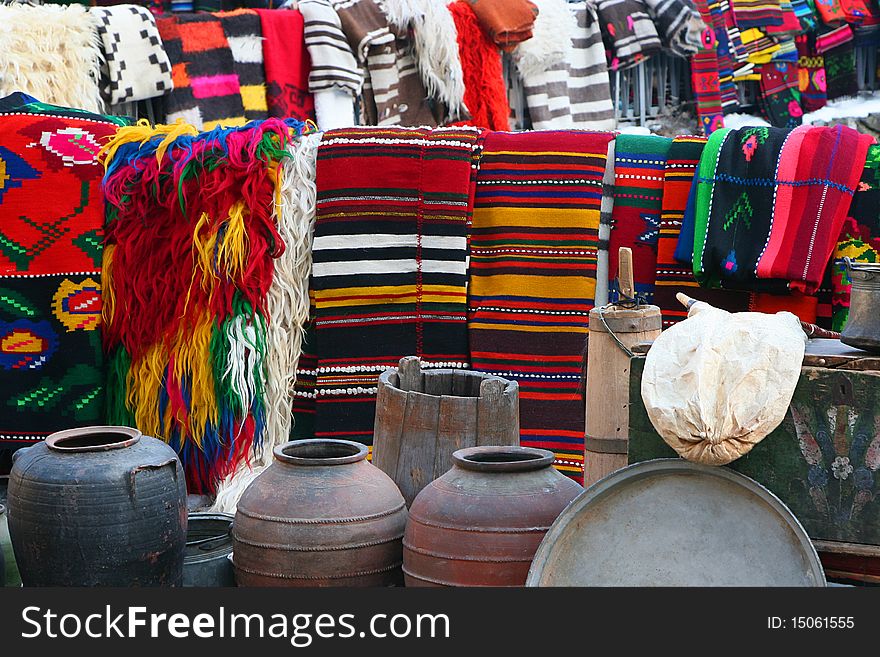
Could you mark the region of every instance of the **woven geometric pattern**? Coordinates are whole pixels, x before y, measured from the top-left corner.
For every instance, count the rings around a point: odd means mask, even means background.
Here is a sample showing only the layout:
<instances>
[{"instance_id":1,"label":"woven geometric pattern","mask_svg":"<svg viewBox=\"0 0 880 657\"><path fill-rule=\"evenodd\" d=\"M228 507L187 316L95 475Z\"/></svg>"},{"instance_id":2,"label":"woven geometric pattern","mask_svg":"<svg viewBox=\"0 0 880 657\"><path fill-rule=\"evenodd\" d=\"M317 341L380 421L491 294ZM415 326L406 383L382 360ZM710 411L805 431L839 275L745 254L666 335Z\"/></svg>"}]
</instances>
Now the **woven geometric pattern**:
<instances>
[{"instance_id":1,"label":"woven geometric pattern","mask_svg":"<svg viewBox=\"0 0 880 657\"><path fill-rule=\"evenodd\" d=\"M132 5L123 5L114 7L93 7L90 12L96 19L97 31L102 43L105 61L102 70L102 95L112 105L143 100L159 96L172 89L171 65L166 54L152 13L144 7Z\"/></svg>"}]
</instances>

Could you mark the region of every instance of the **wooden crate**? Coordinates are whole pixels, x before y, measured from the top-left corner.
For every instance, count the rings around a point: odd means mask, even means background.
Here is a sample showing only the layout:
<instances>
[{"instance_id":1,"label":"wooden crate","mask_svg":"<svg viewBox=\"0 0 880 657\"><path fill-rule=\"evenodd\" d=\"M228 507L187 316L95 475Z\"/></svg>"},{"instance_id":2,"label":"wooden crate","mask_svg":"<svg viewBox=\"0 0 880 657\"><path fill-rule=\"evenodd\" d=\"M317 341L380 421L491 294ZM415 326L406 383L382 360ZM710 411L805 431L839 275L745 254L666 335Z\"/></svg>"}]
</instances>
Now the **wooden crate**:
<instances>
[{"instance_id":1,"label":"wooden crate","mask_svg":"<svg viewBox=\"0 0 880 657\"><path fill-rule=\"evenodd\" d=\"M869 454L872 441L880 432L880 360L831 340L812 340L808 346L801 375L790 406L808 421L800 431L796 429L791 410L780 426L745 455L728 466L756 480L777 495L799 519L819 550L830 579L880 583L880 473L872 465L880 460L880 452L873 460ZM630 392L629 463L677 455L654 430L643 404L640 389L645 357L636 355L631 364Z\"/></svg>"}]
</instances>

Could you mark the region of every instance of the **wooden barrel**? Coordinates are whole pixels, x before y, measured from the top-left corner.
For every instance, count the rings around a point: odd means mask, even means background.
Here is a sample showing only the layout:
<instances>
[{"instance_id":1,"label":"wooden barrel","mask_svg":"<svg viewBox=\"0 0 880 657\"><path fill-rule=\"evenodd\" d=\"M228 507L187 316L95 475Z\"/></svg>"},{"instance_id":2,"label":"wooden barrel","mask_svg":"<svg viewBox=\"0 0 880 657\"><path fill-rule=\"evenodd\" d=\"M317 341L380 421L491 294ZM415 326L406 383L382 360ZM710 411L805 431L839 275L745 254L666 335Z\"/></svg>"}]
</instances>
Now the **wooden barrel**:
<instances>
[{"instance_id":1,"label":"wooden barrel","mask_svg":"<svg viewBox=\"0 0 880 657\"><path fill-rule=\"evenodd\" d=\"M635 344L656 339L661 332L662 322L660 310L657 306L645 305L635 308L613 307L594 308L590 313L587 369L585 447L585 470L584 485L588 486L614 471L627 465L629 414L629 378L630 356L615 340L611 333L627 348L632 348Z\"/></svg>"},{"instance_id":2,"label":"wooden barrel","mask_svg":"<svg viewBox=\"0 0 880 657\"><path fill-rule=\"evenodd\" d=\"M452 453L466 447L520 445L518 383L503 378L473 371L444 369L422 370L418 357L401 358L398 368L386 371L379 377L373 445L373 464L391 477L399 487L408 507L425 486L452 468Z\"/></svg>"}]
</instances>

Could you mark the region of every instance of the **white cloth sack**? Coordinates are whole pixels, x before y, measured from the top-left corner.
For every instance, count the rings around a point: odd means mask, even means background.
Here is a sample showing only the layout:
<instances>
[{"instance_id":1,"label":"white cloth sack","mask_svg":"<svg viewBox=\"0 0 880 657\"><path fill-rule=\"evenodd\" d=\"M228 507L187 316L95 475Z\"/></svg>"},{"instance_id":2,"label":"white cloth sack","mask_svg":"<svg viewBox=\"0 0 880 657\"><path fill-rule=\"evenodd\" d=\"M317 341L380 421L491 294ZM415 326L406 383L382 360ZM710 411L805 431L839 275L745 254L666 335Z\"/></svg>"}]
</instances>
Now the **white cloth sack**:
<instances>
[{"instance_id":1,"label":"white cloth sack","mask_svg":"<svg viewBox=\"0 0 880 657\"><path fill-rule=\"evenodd\" d=\"M743 455L778 426L784 418L799 379L806 343L806 337L796 316L785 311L774 315L752 312L730 313L697 301L690 309L688 318L663 332L648 351L641 387L641 394L651 422L663 439L684 459L708 465L724 465Z\"/></svg>"}]
</instances>

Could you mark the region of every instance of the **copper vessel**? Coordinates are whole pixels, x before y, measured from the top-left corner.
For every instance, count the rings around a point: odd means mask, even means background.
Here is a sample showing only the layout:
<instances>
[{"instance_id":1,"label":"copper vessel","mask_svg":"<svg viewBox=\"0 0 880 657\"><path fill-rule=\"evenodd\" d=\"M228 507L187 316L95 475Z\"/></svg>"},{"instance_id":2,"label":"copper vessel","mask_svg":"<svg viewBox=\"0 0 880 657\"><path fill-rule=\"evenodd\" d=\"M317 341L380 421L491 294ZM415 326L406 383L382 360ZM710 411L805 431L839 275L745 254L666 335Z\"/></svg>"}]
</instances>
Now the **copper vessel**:
<instances>
[{"instance_id":1,"label":"copper vessel","mask_svg":"<svg viewBox=\"0 0 880 657\"><path fill-rule=\"evenodd\" d=\"M292 441L274 449L275 461L247 488L238 505L233 527L233 563L238 586L276 586L299 587L335 586L389 586L401 583L402 538L407 515L403 498L398 488L388 476L366 461L367 447L351 441L324 439Z\"/></svg>"},{"instance_id":2,"label":"copper vessel","mask_svg":"<svg viewBox=\"0 0 880 657\"><path fill-rule=\"evenodd\" d=\"M850 346L880 354L880 292L880 264L855 262L845 257L847 275L852 283L848 320L840 338L841 342Z\"/></svg>"},{"instance_id":3,"label":"copper vessel","mask_svg":"<svg viewBox=\"0 0 880 657\"><path fill-rule=\"evenodd\" d=\"M407 586L524 586L532 559L547 530L567 505L583 491L582 487L553 468L553 454L546 450L508 446L504 447L474 447L456 451L453 455L453 468L422 490L411 505L404 541L403 566Z\"/></svg>"}]
</instances>

